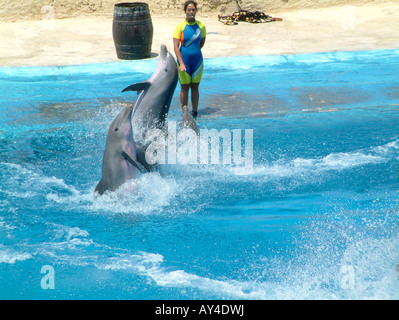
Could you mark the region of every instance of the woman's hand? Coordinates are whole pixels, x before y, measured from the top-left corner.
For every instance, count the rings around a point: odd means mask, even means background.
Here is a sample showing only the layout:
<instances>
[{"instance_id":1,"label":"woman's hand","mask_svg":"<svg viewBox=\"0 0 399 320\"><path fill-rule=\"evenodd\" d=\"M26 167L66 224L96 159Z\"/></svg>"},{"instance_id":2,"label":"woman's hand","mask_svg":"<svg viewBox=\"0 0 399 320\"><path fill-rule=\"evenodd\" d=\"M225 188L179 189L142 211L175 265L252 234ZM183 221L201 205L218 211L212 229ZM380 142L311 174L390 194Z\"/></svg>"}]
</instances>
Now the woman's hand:
<instances>
[{"instance_id":1,"label":"woman's hand","mask_svg":"<svg viewBox=\"0 0 399 320\"><path fill-rule=\"evenodd\" d=\"M181 65L180 63L180 66L179 70L182 71L186 72L187 71L186 68L185 64L183 62Z\"/></svg>"}]
</instances>

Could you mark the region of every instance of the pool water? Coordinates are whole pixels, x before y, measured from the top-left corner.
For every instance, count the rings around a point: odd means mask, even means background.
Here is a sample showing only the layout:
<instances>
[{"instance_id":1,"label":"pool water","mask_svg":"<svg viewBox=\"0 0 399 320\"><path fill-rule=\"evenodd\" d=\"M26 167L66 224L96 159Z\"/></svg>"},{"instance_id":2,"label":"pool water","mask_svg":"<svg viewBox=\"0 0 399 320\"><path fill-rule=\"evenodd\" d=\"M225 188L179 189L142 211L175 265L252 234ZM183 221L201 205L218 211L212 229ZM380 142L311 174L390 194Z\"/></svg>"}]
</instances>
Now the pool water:
<instances>
[{"instance_id":1,"label":"pool water","mask_svg":"<svg viewBox=\"0 0 399 320\"><path fill-rule=\"evenodd\" d=\"M244 129L253 131L253 166L211 164L159 166L154 172L139 175L138 179L127 183L115 192L97 198L92 192L101 177L102 159L109 125L121 109L137 100L136 93L120 93L127 85L149 79L158 60L152 60L60 67L0 67L0 240L0 298L5 299L399 299L399 281L396 267L399 262L399 179L399 50L379 50L374 51L221 58L207 59L201 88L200 115L197 121L199 129L242 130L242 153L245 145ZM169 121L180 121L180 111L177 88L169 114Z\"/></svg>"}]
</instances>

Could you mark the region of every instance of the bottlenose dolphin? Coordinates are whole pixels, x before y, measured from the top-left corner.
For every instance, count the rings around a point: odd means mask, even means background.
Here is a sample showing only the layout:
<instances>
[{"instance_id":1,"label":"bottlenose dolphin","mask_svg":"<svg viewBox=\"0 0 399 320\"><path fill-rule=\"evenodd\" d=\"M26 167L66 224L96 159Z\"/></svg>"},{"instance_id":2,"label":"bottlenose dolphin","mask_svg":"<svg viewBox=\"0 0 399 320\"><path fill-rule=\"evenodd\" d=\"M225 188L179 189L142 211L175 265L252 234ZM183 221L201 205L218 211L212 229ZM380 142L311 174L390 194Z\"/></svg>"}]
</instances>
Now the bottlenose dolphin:
<instances>
[{"instance_id":1,"label":"bottlenose dolphin","mask_svg":"<svg viewBox=\"0 0 399 320\"><path fill-rule=\"evenodd\" d=\"M132 121L134 129L134 140L141 145L145 147L145 136L148 130L155 128L163 129L165 121L178 80L178 71L176 62L174 58L168 51L166 45L161 45L159 59L154 73L148 80L138 83L133 84L122 90L122 92L129 91L142 91L138 99L134 108Z\"/></svg>"},{"instance_id":2,"label":"bottlenose dolphin","mask_svg":"<svg viewBox=\"0 0 399 320\"><path fill-rule=\"evenodd\" d=\"M113 121L109 128L104 155L102 169L102 179L95 188L95 192L97 192L101 195L106 191L113 191L130 179L135 179L137 175L137 169L142 171L137 162L144 163L144 151L136 146L133 138L132 121L132 114L133 106L130 106L121 111Z\"/></svg>"},{"instance_id":3,"label":"bottlenose dolphin","mask_svg":"<svg viewBox=\"0 0 399 320\"><path fill-rule=\"evenodd\" d=\"M183 110L183 114L181 120L179 124L179 130L186 128L192 129L197 135L198 133L198 128L195 120L191 114L190 114L187 106L183 106L182 108Z\"/></svg>"}]
</instances>

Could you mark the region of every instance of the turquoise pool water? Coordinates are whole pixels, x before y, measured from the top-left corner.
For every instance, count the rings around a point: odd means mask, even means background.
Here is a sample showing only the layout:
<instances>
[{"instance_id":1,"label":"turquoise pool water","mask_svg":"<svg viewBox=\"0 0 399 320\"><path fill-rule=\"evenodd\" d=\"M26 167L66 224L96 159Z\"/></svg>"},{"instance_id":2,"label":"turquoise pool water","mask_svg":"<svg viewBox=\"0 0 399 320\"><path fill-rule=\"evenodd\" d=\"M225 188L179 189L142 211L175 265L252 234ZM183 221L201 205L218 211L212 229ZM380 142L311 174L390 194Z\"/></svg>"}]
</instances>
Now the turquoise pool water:
<instances>
[{"instance_id":1,"label":"turquoise pool water","mask_svg":"<svg viewBox=\"0 0 399 320\"><path fill-rule=\"evenodd\" d=\"M0 274L2 299L370 299L399 299L399 282L396 266L399 262L398 196L399 138L399 50L221 58L207 59L201 90L201 102L198 126L203 129L253 130L253 166L223 165L168 165L148 174L143 174L114 193L96 199L93 191L101 176L102 158L109 124L123 107L137 99L135 94L120 93L126 86L149 78L158 62L153 60L61 67L0 68ZM169 121L178 121L180 116L177 89L169 113Z\"/></svg>"}]
</instances>

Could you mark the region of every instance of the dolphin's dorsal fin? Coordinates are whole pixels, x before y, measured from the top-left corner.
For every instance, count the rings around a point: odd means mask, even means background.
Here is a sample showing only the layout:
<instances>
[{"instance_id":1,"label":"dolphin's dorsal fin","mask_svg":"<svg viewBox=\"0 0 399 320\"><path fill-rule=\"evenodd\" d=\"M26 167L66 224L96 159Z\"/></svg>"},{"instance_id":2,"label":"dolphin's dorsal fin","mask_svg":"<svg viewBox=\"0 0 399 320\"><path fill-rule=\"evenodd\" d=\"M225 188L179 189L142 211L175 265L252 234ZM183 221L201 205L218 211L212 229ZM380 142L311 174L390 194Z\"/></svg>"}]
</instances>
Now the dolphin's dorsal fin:
<instances>
[{"instance_id":1,"label":"dolphin's dorsal fin","mask_svg":"<svg viewBox=\"0 0 399 320\"><path fill-rule=\"evenodd\" d=\"M136 161L137 160L135 160L125 151L122 152L123 157L139 170L139 171L143 173L142 169L140 167Z\"/></svg>"},{"instance_id":2,"label":"dolphin's dorsal fin","mask_svg":"<svg viewBox=\"0 0 399 320\"><path fill-rule=\"evenodd\" d=\"M151 86L151 82L149 81L144 81L142 82L133 84L129 86L122 90L122 92L131 91L135 91L139 92L147 89Z\"/></svg>"}]
</instances>

